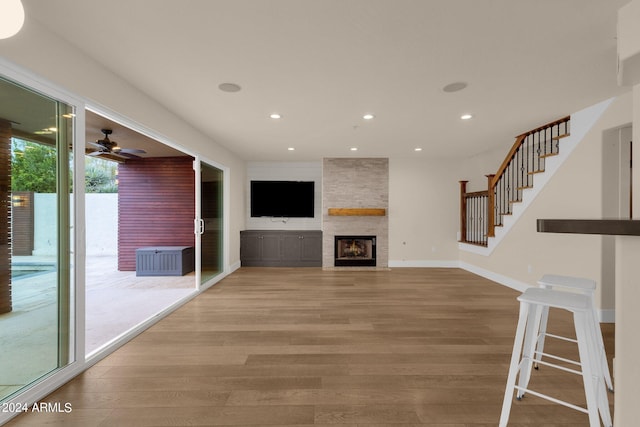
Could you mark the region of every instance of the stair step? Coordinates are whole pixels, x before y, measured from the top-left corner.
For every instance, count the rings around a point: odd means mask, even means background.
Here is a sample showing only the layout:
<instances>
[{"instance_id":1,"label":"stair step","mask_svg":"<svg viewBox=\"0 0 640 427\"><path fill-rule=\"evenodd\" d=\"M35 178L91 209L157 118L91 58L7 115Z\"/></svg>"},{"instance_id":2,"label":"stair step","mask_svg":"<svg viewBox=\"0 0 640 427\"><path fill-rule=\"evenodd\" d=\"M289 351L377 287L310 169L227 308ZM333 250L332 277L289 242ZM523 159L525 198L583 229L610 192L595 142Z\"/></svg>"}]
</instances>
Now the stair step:
<instances>
[{"instance_id":1,"label":"stair step","mask_svg":"<svg viewBox=\"0 0 640 427\"><path fill-rule=\"evenodd\" d=\"M570 133L565 133L567 134L557 135L559 136L552 137L552 140L559 140L566 137L570 136Z\"/></svg>"},{"instance_id":2,"label":"stair step","mask_svg":"<svg viewBox=\"0 0 640 427\"><path fill-rule=\"evenodd\" d=\"M511 204L516 203L520 203L523 201L521 200L512 200L508 202Z\"/></svg>"},{"instance_id":3,"label":"stair step","mask_svg":"<svg viewBox=\"0 0 640 427\"><path fill-rule=\"evenodd\" d=\"M517 190L521 190L533 188L533 185L529 185L525 186L517 187Z\"/></svg>"},{"instance_id":4,"label":"stair step","mask_svg":"<svg viewBox=\"0 0 640 427\"><path fill-rule=\"evenodd\" d=\"M545 158L559 155L559 153L546 153L548 154L543 154L538 157L540 158Z\"/></svg>"},{"instance_id":5,"label":"stair step","mask_svg":"<svg viewBox=\"0 0 640 427\"><path fill-rule=\"evenodd\" d=\"M528 172L529 175L532 175L540 173L544 173L546 171L543 169L539 170L533 171Z\"/></svg>"}]
</instances>

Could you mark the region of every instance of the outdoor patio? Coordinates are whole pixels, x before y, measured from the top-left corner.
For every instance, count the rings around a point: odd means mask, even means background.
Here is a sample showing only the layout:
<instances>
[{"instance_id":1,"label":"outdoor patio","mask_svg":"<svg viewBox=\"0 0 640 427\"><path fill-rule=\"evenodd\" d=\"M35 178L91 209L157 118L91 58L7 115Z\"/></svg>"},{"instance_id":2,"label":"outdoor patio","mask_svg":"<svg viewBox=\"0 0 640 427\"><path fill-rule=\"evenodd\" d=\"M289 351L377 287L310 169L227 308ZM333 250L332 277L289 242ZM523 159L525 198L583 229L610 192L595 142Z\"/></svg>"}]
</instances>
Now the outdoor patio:
<instances>
[{"instance_id":1,"label":"outdoor patio","mask_svg":"<svg viewBox=\"0 0 640 427\"><path fill-rule=\"evenodd\" d=\"M137 277L135 271L117 271L117 258L113 256L87 257L86 268L86 323L85 354L89 355L129 330L195 290L195 272L179 277ZM0 369L0 396L4 396L22 387L26 380L30 382L55 367L57 354L56 289L56 272L50 269L38 272L31 269L29 274L18 277L13 283L13 312L0 315L0 346L3 363ZM13 261L23 267L54 265L54 259L45 257L14 257Z\"/></svg>"}]
</instances>

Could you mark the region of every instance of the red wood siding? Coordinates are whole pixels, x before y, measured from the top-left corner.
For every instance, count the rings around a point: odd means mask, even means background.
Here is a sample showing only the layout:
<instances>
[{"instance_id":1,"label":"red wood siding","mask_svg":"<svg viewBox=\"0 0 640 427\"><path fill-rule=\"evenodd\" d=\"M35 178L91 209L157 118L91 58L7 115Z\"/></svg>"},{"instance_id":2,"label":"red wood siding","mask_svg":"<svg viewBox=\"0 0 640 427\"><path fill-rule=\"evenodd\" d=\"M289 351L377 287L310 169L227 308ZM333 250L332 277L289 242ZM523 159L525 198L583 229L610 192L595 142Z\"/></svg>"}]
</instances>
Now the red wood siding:
<instances>
[{"instance_id":1,"label":"red wood siding","mask_svg":"<svg viewBox=\"0 0 640 427\"><path fill-rule=\"evenodd\" d=\"M118 230L118 270L123 271L135 271L136 267L135 250L140 247L155 246L195 246L195 240L193 223L195 216L195 177L193 169L193 159L189 157L173 157L171 158L149 158L141 160L131 160L119 165L118 172L119 185L118 196L119 225Z\"/></svg>"},{"instance_id":2,"label":"red wood siding","mask_svg":"<svg viewBox=\"0 0 640 427\"><path fill-rule=\"evenodd\" d=\"M0 221L0 313L6 313L12 311L11 278L11 232L10 228L11 220L11 207L10 202L11 180L11 123L0 119L0 217L3 217Z\"/></svg>"},{"instance_id":3,"label":"red wood siding","mask_svg":"<svg viewBox=\"0 0 640 427\"><path fill-rule=\"evenodd\" d=\"M21 192L12 192L12 256L32 256L34 247L34 193L23 191Z\"/></svg>"}]
</instances>

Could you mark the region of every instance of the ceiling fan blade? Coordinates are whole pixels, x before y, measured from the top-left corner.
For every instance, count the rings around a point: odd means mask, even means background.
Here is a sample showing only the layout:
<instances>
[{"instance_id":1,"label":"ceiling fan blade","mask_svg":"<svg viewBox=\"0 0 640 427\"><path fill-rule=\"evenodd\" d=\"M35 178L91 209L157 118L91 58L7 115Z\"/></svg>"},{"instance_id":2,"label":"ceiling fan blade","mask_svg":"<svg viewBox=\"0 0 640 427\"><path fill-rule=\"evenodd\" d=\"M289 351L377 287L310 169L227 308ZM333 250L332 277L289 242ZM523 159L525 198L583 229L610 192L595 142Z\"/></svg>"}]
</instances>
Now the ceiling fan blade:
<instances>
[{"instance_id":1,"label":"ceiling fan blade","mask_svg":"<svg viewBox=\"0 0 640 427\"><path fill-rule=\"evenodd\" d=\"M98 156L102 154L104 154L104 152L100 151L94 151L89 153L88 153L85 155L92 156Z\"/></svg>"},{"instance_id":2,"label":"ceiling fan blade","mask_svg":"<svg viewBox=\"0 0 640 427\"><path fill-rule=\"evenodd\" d=\"M86 143L89 145L91 145L97 148L103 149L105 147L96 141L97 142L90 142L92 141Z\"/></svg>"},{"instance_id":3,"label":"ceiling fan blade","mask_svg":"<svg viewBox=\"0 0 640 427\"><path fill-rule=\"evenodd\" d=\"M142 149L128 148L122 148L116 151L115 149L114 152L122 153L137 154L146 154L146 151Z\"/></svg>"}]
</instances>

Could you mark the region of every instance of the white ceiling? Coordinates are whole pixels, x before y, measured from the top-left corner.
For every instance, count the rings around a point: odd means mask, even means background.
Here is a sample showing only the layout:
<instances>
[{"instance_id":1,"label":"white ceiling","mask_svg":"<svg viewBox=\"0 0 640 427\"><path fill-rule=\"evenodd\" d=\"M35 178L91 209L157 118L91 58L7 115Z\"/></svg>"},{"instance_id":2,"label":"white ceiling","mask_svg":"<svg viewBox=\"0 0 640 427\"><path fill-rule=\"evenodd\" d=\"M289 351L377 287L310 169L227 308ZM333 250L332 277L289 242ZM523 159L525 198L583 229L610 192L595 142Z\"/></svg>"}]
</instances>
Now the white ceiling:
<instances>
[{"instance_id":1,"label":"white ceiling","mask_svg":"<svg viewBox=\"0 0 640 427\"><path fill-rule=\"evenodd\" d=\"M358 147L357 157L386 156L446 157L476 154L498 146L510 147L514 136L628 90L616 85L616 11L629 0L102 0L23 0L28 19L34 18L239 156L249 161L318 160L324 157L354 156L349 147ZM457 80L469 83L462 92L444 93L442 87ZM219 83L234 82L243 88L237 93L221 92ZM475 115L469 122L458 118L466 111ZM363 113L374 113L375 120L363 121ZM269 118L271 112L283 114L279 121Z\"/></svg>"}]
</instances>

